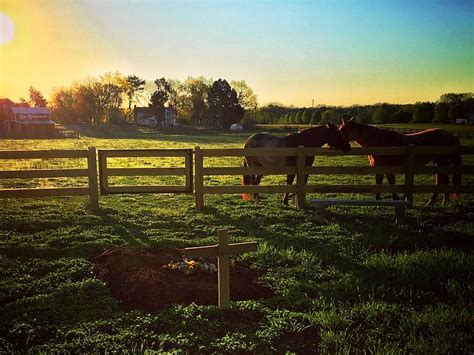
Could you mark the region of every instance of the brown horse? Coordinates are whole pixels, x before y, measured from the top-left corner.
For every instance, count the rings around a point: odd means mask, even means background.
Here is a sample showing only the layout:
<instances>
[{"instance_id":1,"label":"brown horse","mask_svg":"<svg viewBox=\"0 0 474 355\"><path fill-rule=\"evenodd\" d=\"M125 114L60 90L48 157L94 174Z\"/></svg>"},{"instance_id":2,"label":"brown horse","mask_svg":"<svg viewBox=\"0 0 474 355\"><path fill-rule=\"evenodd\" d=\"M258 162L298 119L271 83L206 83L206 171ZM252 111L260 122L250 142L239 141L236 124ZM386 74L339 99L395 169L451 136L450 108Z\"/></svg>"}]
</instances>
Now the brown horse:
<instances>
[{"instance_id":1,"label":"brown horse","mask_svg":"<svg viewBox=\"0 0 474 355\"><path fill-rule=\"evenodd\" d=\"M363 147L380 146L406 146L412 144L416 146L460 146L460 142L458 138L448 131L440 129L429 129L419 132L411 134L403 134L393 131L355 122L352 117L349 121L342 120L339 129L341 133L347 141L354 141ZM417 156L416 161L417 165L425 165L431 162L438 166L457 166L461 165L461 156L458 154L450 156L432 154L431 156ZM368 155L370 166L400 166L404 164L406 160L406 156L378 156ZM435 174L435 185L442 184L449 184L449 176L445 174ZM461 174L454 174L452 181L453 184L461 184ZM395 174L386 174L389 184L395 184ZM438 193L434 193L426 205L432 205L438 197ZM376 174L376 184L382 184L384 174ZM449 201L449 193L445 193L444 196L443 204ZM393 193L393 199L398 199L397 193ZM380 199L380 193L376 193L376 199ZM458 194L453 194L454 199L458 199Z\"/></svg>"},{"instance_id":2,"label":"brown horse","mask_svg":"<svg viewBox=\"0 0 474 355\"><path fill-rule=\"evenodd\" d=\"M302 130L298 132L290 134L284 137L277 137L268 133L257 133L248 138L244 145L244 148L288 148L301 146L308 147L321 147L325 144L347 151L351 146L342 136L335 124L330 123L324 126L318 126ZM296 156L281 157L267 156L246 156L243 160L243 166L296 166L297 160ZM262 175L243 175L242 181L242 185L259 185ZM314 161L314 157L306 156L306 166L311 166ZM290 185L294 182L295 175L287 175L287 184ZM285 193L283 202L287 206L289 198L289 193ZM254 197L255 203L259 203L259 194L255 192ZM250 197L245 192L242 197L246 200ZM305 183L309 176L305 175Z\"/></svg>"}]
</instances>

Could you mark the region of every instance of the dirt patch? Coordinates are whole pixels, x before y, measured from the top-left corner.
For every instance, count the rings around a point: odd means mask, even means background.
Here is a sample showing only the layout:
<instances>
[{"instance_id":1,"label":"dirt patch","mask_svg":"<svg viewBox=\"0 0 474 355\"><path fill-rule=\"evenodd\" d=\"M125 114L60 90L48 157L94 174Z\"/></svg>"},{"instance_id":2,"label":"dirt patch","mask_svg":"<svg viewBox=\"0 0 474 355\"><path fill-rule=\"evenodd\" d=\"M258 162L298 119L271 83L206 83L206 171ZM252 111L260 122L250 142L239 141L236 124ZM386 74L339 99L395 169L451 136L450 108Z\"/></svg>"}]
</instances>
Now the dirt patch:
<instances>
[{"instance_id":1,"label":"dirt patch","mask_svg":"<svg viewBox=\"0 0 474 355\"><path fill-rule=\"evenodd\" d=\"M95 258L95 273L100 279L104 280L110 289L112 296L120 300L123 307L128 310L135 309L150 311L162 309L173 304L189 304L193 302L202 305L217 305L217 273L200 272L189 275L177 270L172 270L162 267L173 261L182 261L182 253L178 251L147 249L132 249L120 247L106 250ZM245 264L237 262L230 269L230 289L232 301L265 298L271 297L272 293L269 287L259 279L261 275L258 271L251 269Z\"/></svg>"}]
</instances>

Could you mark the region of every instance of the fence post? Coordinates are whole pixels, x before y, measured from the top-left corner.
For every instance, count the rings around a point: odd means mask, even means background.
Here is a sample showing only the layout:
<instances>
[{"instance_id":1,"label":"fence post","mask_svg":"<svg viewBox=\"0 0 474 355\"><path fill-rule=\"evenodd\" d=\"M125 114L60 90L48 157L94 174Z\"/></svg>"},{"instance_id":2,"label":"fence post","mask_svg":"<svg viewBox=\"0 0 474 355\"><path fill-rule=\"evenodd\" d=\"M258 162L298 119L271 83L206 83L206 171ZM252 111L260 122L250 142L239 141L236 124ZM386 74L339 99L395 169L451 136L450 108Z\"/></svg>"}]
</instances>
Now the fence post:
<instances>
[{"instance_id":1,"label":"fence post","mask_svg":"<svg viewBox=\"0 0 474 355\"><path fill-rule=\"evenodd\" d=\"M203 157L199 146L196 146L195 149L195 200L196 208L199 212L204 208L204 204L203 183Z\"/></svg>"},{"instance_id":2,"label":"fence post","mask_svg":"<svg viewBox=\"0 0 474 355\"><path fill-rule=\"evenodd\" d=\"M295 199L297 209L303 209L305 206L305 170L306 156L304 146L299 146L297 156L297 174L296 178L297 180L297 190L296 201Z\"/></svg>"},{"instance_id":3,"label":"fence post","mask_svg":"<svg viewBox=\"0 0 474 355\"><path fill-rule=\"evenodd\" d=\"M100 192L103 196L104 195L108 193L108 187L107 166L107 157L105 151L101 150L98 151L99 169L100 188Z\"/></svg>"},{"instance_id":4,"label":"fence post","mask_svg":"<svg viewBox=\"0 0 474 355\"><path fill-rule=\"evenodd\" d=\"M186 152L185 159L185 164L186 174L185 179L186 187L188 188L188 192L192 193L193 191L193 153L192 149L190 149Z\"/></svg>"},{"instance_id":5,"label":"fence post","mask_svg":"<svg viewBox=\"0 0 474 355\"><path fill-rule=\"evenodd\" d=\"M415 145L411 144L408 147L408 155L406 167L405 180L405 200L413 204L413 191L414 181L416 162Z\"/></svg>"},{"instance_id":6,"label":"fence post","mask_svg":"<svg viewBox=\"0 0 474 355\"><path fill-rule=\"evenodd\" d=\"M88 173L89 191L89 195L90 207L93 211L97 211L99 208L98 189L97 176L97 172L96 147L88 147L88 154L87 158L88 164Z\"/></svg>"}]
</instances>

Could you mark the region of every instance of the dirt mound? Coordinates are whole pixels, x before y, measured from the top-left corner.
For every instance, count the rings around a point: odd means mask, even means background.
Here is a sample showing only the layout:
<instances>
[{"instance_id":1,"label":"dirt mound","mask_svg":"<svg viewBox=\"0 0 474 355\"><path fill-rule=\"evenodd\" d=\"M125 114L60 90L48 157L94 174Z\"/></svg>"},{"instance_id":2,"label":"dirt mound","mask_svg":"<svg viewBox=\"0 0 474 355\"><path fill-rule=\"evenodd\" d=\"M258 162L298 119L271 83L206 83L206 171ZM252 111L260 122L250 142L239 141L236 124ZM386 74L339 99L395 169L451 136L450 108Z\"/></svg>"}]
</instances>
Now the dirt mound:
<instances>
[{"instance_id":1,"label":"dirt mound","mask_svg":"<svg viewBox=\"0 0 474 355\"><path fill-rule=\"evenodd\" d=\"M178 251L147 249L133 249L120 247L106 250L95 258L95 272L98 277L106 282L111 291L112 296L120 300L123 307L128 310L135 309L150 311L161 309L173 304L189 304L193 302L198 304L205 305L217 304L217 273L200 272L189 275L177 270L173 270L163 267L172 261L176 262L182 260L182 253ZM231 301L266 298L272 295L270 288L266 286L259 280L260 274L243 263L235 263L230 270Z\"/></svg>"}]
</instances>

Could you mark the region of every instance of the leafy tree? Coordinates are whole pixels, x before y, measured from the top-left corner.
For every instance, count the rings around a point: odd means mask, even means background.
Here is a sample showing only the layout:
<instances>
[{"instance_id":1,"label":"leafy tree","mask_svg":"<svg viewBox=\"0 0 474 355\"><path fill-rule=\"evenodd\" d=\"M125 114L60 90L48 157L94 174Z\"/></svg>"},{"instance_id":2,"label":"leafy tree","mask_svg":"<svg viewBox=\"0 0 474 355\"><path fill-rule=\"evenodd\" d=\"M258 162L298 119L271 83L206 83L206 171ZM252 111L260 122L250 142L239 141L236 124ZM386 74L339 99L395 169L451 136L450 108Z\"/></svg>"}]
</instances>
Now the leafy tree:
<instances>
[{"instance_id":1,"label":"leafy tree","mask_svg":"<svg viewBox=\"0 0 474 355\"><path fill-rule=\"evenodd\" d=\"M95 94L93 88L94 83L90 80L88 80L83 83L76 83L73 88L74 92L74 110L79 117L90 125L93 126L97 125L99 121L98 115L100 110L95 100Z\"/></svg>"},{"instance_id":2,"label":"leafy tree","mask_svg":"<svg viewBox=\"0 0 474 355\"><path fill-rule=\"evenodd\" d=\"M372 123L372 116L367 112L361 111L363 112L359 112L355 117L356 122L363 123L367 124Z\"/></svg>"},{"instance_id":3,"label":"leafy tree","mask_svg":"<svg viewBox=\"0 0 474 355\"><path fill-rule=\"evenodd\" d=\"M429 123L433 121L434 115L434 105L430 103L419 103L413 115L413 122L418 123Z\"/></svg>"},{"instance_id":4,"label":"leafy tree","mask_svg":"<svg viewBox=\"0 0 474 355\"><path fill-rule=\"evenodd\" d=\"M68 124L75 123L76 121L76 117L74 107L74 103L75 97L74 93L72 89L64 88L60 88L53 92L50 103L51 107L52 115L53 119L57 122Z\"/></svg>"},{"instance_id":5,"label":"leafy tree","mask_svg":"<svg viewBox=\"0 0 474 355\"><path fill-rule=\"evenodd\" d=\"M150 80L146 80L146 83L144 84L144 88L139 97L137 98L139 103L144 106L150 106L151 104L151 98L154 93L157 89L155 82Z\"/></svg>"},{"instance_id":6,"label":"leafy tree","mask_svg":"<svg viewBox=\"0 0 474 355\"><path fill-rule=\"evenodd\" d=\"M450 105L463 103L474 99L474 94L472 93L447 93L440 96L439 102L444 103L450 104Z\"/></svg>"},{"instance_id":7,"label":"leafy tree","mask_svg":"<svg viewBox=\"0 0 474 355\"><path fill-rule=\"evenodd\" d=\"M150 107L155 108L156 115L158 119L163 121L164 119L165 104L168 102L172 93L172 88L170 83L164 78L159 79L155 80L156 89L154 93L152 94Z\"/></svg>"},{"instance_id":8,"label":"leafy tree","mask_svg":"<svg viewBox=\"0 0 474 355\"><path fill-rule=\"evenodd\" d=\"M374 123L382 124L386 123L390 123L392 120L392 115L393 113L391 105L385 103L379 105L374 112L372 117Z\"/></svg>"},{"instance_id":9,"label":"leafy tree","mask_svg":"<svg viewBox=\"0 0 474 355\"><path fill-rule=\"evenodd\" d=\"M308 110L304 110L302 116L302 123L305 124L309 124L311 120L311 114Z\"/></svg>"},{"instance_id":10,"label":"leafy tree","mask_svg":"<svg viewBox=\"0 0 474 355\"><path fill-rule=\"evenodd\" d=\"M240 122L244 115L244 110L239 103L236 91L230 86L226 80L220 79L214 81L210 89L207 97L208 101L208 117L211 125L216 125L221 128L228 128L233 123Z\"/></svg>"},{"instance_id":11,"label":"leafy tree","mask_svg":"<svg viewBox=\"0 0 474 355\"><path fill-rule=\"evenodd\" d=\"M337 114L335 110L333 109L326 109L322 114L322 118L320 122L322 124L326 124L330 122L335 123L335 124L338 123L337 120Z\"/></svg>"},{"instance_id":12,"label":"leafy tree","mask_svg":"<svg viewBox=\"0 0 474 355\"><path fill-rule=\"evenodd\" d=\"M145 88L146 80L142 79L135 75L130 75L126 77L127 86L126 89L126 93L128 100L128 107L129 111L131 111L131 107L132 101L133 101L137 102L138 100L139 95L143 92Z\"/></svg>"},{"instance_id":13,"label":"leafy tree","mask_svg":"<svg viewBox=\"0 0 474 355\"><path fill-rule=\"evenodd\" d=\"M295 120L295 124L302 124L303 122L303 113L300 109L296 114Z\"/></svg>"},{"instance_id":14,"label":"leafy tree","mask_svg":"<svg viewBox=\"0 0 474 355\"><path fill-rule=\"evenodd\" d=\"M322 119L322 116L320 111L318 110L314 111L313 112L310 121L310 122L312 125L316 125L320 123Z\"/></svg>"},{"instance_id":15,"label":"leafy tree","mask_svg":"<svg viewBox=\"0 0 474 355\"><path fill-rule=\"evenodd\" d=\"M392 118L393 120L393 122L400 123L407 123L411 121L413 116L411 113L404 111L400 110L394 113Z\"/></svg>"},{"instance_id":16,"label":"leafy tree","mask_svg":"<svg viewBox=\"0 0 474 355\"><path fill-rule=\"evenodd\" d=\"M464 113L464 108L462 104L455 104L451 106L448 112L448 117L453 121L458 118L464 118L465 112Z\"/></svg>"},{"instance_id":17,"label":"leafy tree","mask_svg":"<svg viewBox=\"0 0 474 355\"><path fill-rule=\"evenodd\" d=\"M183 121L186 121L195 125L201 125L205 123L208 106L207 108L207 96L212 83L211 81L202 77L194 78L189 76L181 86L181 94L178 98L177 103L177 107L179 114Z\"/></svg>"},{"instance_id":18,"label":"leafy tree","mask_svg":"<svg viewBox=\"0 0 474 355\"><path fill-rule=\"evenodd\" d=\"M289 117L288 122L288 124L297 124L297 112L292 112Z\"/></svg>"},{"instance_id":19,"label":"leafy tree","mask_svg":"<svg viewBox=\"0 0 474 355\"><path fill-rule=\"evenodd\" d=\"M236 91L239 103L242 108L247 112L252 112L254 113L257 109L258 105L257 96L253 91L247 84L244 80L240 81L231 81L230 86Z\"/></svg>"},{"instance_id":20,"label":"leafy tree","mask_svg":"<svg viewBox=\"0 0 474 355\"><path fill-rule=\"evenodd\" d=\"M40 91L31 86L29 88L29 105L33 107L46 107L48 103Z\"/></svg>"},{"instance_id":21,"label":"leafy tree","mask_svg":"<svg viewBox=\"0 0 474 355\"><path fill-rule=\"evenodd\" d=\"M450 107L449 103L444 102L440 102L438 103L437 103L434 109L434 122L441 123L446 123L450 120L448 115Z\"/></svg>"}]
</instances>

